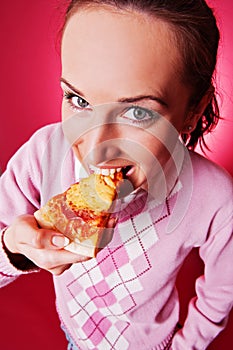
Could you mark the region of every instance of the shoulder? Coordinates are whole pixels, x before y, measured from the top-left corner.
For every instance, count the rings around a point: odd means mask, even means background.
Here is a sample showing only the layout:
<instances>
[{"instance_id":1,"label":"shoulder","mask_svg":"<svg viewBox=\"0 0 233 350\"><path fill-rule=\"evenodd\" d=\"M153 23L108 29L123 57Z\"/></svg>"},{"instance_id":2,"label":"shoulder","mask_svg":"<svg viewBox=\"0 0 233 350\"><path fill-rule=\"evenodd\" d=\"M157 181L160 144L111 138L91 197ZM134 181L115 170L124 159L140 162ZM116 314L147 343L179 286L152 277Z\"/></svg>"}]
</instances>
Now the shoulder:
<instances>
[{"instance_id":1,"label":"shoulder","mask_svg":"<svg viewBox=\"0 0 233 350\"><path fill-rule=\"evenodd\" d=\"M200 246L205 240L209 232L218 232L222 226L229 226L228 230L232 231L233 197L233 181L231 176L222 168L210 160L194 152L188 152L180 175L181 189L174 198L174 205L171 219L172 225L180 221L185 226L179 227L181 234L185 229L190 238L191 245Z\"/></svg>"},{"instance_id":2,"label":"shoulder","mask_svg":"<svg viewBox=\"0 0 233 350\"><path fill-rule=\"evenodd\" d=\"M210 185L222 183L228 183L231 187L233 183L233 180L230 174L224 169L212 161L199 154L195 152L189 152L193 169L194 178L199 181L210 184Z\"/></svg>"},{"instance_id":3,"label":"shoulder","mask_svg":"<svg viewBox=\"0 0 233 350\"><path fill-rule=\"evenodd\" d=\"M25 145L28 149L29 153L35 158L37 154L39 158L46 153L55 152L59 149L61 153L64 149L66 152L67 146L67 141L64 136L62 127L62 123L58 123L50 124L43 127L39 129L33 134Z\"/></svg>"},{"instance_id":4,"label":"shoulder","mask_svg":"<svg viewBox=\"0 0 233 350\"><path fill-rule=\"evenodd\" d=\"M36 131L35 131L31 137L30 136L29 142L33 143L38 141L39 139L40 141L40 143L45 142L47 142L51 137L55 136L61 139L62 138L64 138L62 130L62 127L60 122L57 123L49 124L40 128Z\"/></svg>"},{"instance_id":5,"label":"shoulder","mask_svg":"<svg viewBox=\"0 0 233 350\"><path fill-rule=\"evenodd\" d=\"M36 131L28 141L29 157L34 165L36 162L43 171L47 170L50 175L53 167L54 171L58 171L58 169L67 157L72 153L71 151L72 147L68 141L65 137L63 132L62 123L51 124L44 127Z\"/></svg>"},{"instance_id":6,"label":"shoulder","mask_svg":"<svg viewBox=\"0 0 233 350\"><path fill-rule=\"evenodd\" d=\"M189 152L191 161L193 178L193 189L198 193L210 203L212 201L222 203L226 201L232 201L233 195L233 179L229 173L224 169L212 161L195 152Z\"/></svg>"},{"instance_id":7,"label":"shoulder","mask_svg":"<svg viewBox=\"0 0 233 350\"><path fill-rule=\"evenodd\" d=\"M55 123L43 127L34 132L34 133L16 152L8 162L7 169L16 172L20 172L19 169L23 169L29 173L30 173L30 177L38 177L41 172L41 165L46 163L51 164L51 161L54 162L54 154L57 155L56 160L58 157L58 149L61 155L61 152L66 153L67 149L67 142L63 134L61 123Z\"/></svg>"},{"instance_id":8,"label":"shoulder","mask_svg":"<svg viewBox=\"0 0 233 350\"><path fill-rule=\"evenodd\" d=\"M26 161L32 156L33 158L40 157L43 151L46 147L51 137L56 134L60 139L64 138L62 135L62 129L59 122L54 124L51 124L43 127L34 132L30 138L19 148L9 161L8 165L9 164L14 163L16 160L21 159L25 161L26 159Z\"/></svg>"}]
</instances>

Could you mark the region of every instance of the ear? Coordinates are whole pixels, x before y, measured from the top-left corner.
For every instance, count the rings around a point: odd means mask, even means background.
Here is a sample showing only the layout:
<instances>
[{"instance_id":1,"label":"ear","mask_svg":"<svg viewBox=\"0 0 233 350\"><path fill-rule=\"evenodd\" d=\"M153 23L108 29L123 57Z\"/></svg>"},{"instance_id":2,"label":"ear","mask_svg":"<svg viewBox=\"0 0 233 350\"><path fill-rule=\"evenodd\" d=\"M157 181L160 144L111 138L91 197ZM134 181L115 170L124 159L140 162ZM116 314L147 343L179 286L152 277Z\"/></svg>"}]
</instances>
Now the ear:
<instances>
[{"instance_id":1,"label":"ear","mask_svg":"<svg viewBox=\"0 0 233 350\"><path fill-rule=\"evenodd\" d=\"M212 98L214 93L214 88L211 84L211 86L207 91L198 104L199 105L194 106L194 108L191 108L184 122L183 128L182 130L182 134L189 134L193 131L194 131L199 120L202 117L205 110Z\"/></svg>"}]
</instances>

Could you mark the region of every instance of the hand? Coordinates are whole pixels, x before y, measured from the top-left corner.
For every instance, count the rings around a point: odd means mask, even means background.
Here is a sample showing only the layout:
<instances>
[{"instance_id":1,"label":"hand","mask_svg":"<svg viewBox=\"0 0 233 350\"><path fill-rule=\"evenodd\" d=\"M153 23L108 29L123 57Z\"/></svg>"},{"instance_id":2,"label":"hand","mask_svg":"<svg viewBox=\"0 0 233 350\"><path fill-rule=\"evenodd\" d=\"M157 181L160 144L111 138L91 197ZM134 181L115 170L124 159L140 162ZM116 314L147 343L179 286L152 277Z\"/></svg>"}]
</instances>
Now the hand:
<instances>
[{"instance_id":1,"label":"hand","mask_svg":"<svg viewBox=\"0 0 233 350\"><path fill-rule=\"evenodd\" d=\"M18 217L10 227L5 231L4 238L4 244L10 253L23 255L39 267L48 271L55 275L60 275L74 263L89 260L90 258L75 254L62 249L70 242L63 234L51 230L39 228L37 223L33 215L24 215Z\"/></svg>"}]
</instances>

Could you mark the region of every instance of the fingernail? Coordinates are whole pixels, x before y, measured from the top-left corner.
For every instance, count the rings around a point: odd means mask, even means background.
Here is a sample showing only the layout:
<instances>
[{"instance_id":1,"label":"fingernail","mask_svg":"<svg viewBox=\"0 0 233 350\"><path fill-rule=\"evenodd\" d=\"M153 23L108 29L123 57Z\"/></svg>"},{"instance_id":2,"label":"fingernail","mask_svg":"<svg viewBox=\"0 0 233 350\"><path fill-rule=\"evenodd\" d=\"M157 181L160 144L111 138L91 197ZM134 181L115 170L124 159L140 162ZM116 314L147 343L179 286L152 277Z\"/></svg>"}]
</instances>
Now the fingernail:
<instances>
[{"instance_id":1,"label":"fingernail","mask_svg":"<svg viewBox=\"0 0 233 350\"><path fill-rule=\"evenodd\" d=\"M60 248L62 248L68 245L70 242L68 238L64 236L60 235L55 235L57 236L53 236L52 239L52 244Z\"/></svg>"}]
</instances>

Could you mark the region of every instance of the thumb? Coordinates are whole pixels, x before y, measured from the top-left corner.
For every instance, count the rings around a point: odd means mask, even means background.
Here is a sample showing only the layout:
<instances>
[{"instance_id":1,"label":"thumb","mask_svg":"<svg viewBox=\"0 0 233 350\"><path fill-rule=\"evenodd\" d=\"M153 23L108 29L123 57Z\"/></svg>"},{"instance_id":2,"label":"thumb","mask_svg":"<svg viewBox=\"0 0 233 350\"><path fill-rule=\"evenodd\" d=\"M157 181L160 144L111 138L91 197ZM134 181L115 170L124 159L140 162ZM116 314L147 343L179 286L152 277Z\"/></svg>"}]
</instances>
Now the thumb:
<instances>
[{"instance_id":1,"label":"thumb","mask_svg":"<svg viewBox=\"0 0 233 350\"><path fill-rule=\"evenodd\" d=\"M63 248L67 246L70 242L70 240L68 238L63 235L55 234L57 235L53 235L51 241L54 246L59 248Z\"/></svg>"}]
</instances>

